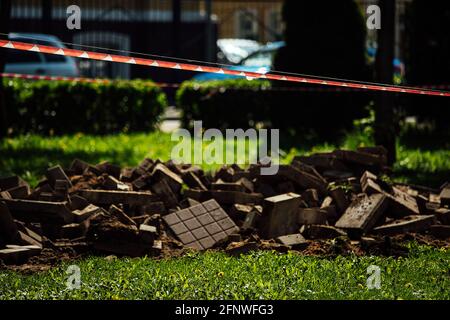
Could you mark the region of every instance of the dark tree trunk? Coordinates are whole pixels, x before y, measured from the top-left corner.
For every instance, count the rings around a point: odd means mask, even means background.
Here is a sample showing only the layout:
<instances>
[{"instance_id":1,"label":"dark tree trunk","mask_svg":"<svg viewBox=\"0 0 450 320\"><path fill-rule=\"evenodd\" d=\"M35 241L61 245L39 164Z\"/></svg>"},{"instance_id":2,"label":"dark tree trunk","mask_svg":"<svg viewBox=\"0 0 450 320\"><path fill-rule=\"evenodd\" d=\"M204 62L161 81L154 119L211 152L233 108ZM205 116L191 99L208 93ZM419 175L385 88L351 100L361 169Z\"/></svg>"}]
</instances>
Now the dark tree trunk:
<instances>
[{"instance_id":1,"label":"dark tree trunk","mask_svg":"<svg viewBox=\"0 0 450 320\"><path fill-rule=\"evenodd\" d=\"M0 32L6 35L9 31L9 26L11 10L11 0L0 0ZM0 78L0 138L4 138L7 134L8 127L7 116L3 84L3 80L4 79ZM6 55L6 51L11 49L0 49L0 73L4 71L5 59ZM7 36L1 35L2 39Z\"/></svg>"},{"instance_id":2,"label":"dark tree trunk","mask_svg":"<svg viewBox=\"0 0 450 320\"><path fill-rule=\"evenodd\" d=\"M393 66L395 37L395 19L396 5L395 0L380 0L381 18L381 28L378 32L378 51L376 61L376 66L377 82L393 84L393 74L394 70ZM383 93L378 94L376 101L375 139L376 145L383 145L388 151L388 160L389 164L393 164L396 159L396 135L394 115L395 97L394 93Z\"/></svg>"}]
</instances>

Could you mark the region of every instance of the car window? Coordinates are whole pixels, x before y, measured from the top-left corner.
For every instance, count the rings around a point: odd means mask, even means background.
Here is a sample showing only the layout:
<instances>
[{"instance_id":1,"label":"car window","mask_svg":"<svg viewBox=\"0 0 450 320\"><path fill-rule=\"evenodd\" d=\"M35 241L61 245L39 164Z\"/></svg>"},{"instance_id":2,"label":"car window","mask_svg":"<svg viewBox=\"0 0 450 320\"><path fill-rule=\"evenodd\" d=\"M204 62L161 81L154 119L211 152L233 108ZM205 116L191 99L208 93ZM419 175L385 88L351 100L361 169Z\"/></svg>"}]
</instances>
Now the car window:
<instances>
[{"instance_id":1,"label":"car window","mask_svg":"<svg viewBox=\"0 0 450 320\"><path fill-rule=\"evenodd\" d=\"M243 65L246 66L253 67L257 67L272 66L272 64L274 52L270 51L266 51L262 52L258 52L252 55L243 61Z\"/></svg>"},{"instance_id":2,"label":"car window","mask_svg":"<svg viewBox=\"0 0 450 320\"><path fill-rule=\"evenodd\" d=\"M7 50L6 63L42 63L39 53L35 52L26 51L12 50Z\"/></svg>"},{"instance_id":3,"label":"car window","mask_svg":"<svg viewBox=\"0 0 450 320\"><path fill-rule=\"evenodd\" d=\"M44 56L45 62L50 63L61 63L66 62L66 58L65 56L49 54L43 54ZM42 45L55 47L59 47L61 46L56 43L42 40L35 40L35 43Z\"/></svg>"}]
</instances>

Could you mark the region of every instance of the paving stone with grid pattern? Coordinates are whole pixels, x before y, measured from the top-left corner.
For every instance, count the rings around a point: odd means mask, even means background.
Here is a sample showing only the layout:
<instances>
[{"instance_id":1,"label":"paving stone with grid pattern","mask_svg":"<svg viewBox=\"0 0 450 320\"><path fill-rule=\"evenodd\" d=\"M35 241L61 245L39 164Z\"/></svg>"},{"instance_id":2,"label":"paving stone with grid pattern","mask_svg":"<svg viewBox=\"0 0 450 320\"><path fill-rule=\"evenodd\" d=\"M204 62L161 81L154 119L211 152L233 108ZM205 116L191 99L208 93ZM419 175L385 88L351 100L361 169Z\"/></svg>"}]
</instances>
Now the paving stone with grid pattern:
<instances>
[{"instance_id":1,"label":"paving stone with grid pattern","mask_svg":"<svg viewBox=\"0 0 450 320\"><path fill-rule=\"evenodd\" d=\"M185 246L200 250L204 250L212 247L217 243L225 239L231 234L238 232L239 229L227 214L214 199L202 203L167 215L162 217L171 230L176 236Z\"/></svg>"}]
</instances>

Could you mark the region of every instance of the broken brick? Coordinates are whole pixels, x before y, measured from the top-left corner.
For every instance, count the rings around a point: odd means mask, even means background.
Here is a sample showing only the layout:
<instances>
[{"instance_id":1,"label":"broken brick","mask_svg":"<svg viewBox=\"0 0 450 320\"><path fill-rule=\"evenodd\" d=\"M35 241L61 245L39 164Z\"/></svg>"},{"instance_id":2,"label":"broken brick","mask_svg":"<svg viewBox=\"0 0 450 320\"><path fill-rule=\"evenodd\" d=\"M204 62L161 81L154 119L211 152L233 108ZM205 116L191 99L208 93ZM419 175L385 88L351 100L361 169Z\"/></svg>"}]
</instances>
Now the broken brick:
<instances>
[{"instance_id":1,"label":"broken brick","mask_svg":"<svg viewBox=\"0 0 450 320\"><path fill-rule=\"evenodd\" d=\"M295 250L301 250L307 247L308 243L302 235L298 233L294 234L284 235L276 238L276 241Z\"/></svg>"},{"instance_id":2,"label":"broken brick","mask_svg":"<svg viewBox=\"0 0 450 320\"><path fill-rule=\"evenodd\" d=\"M341 236L345 236L346 234L345 232L339 229L332 226L324 225L308 225L304 227L304 231L301 233L304 235L308 238L311 239L333 239Z\"/></svg>"},{"instance_id":3,"label":"broken brick","mask_svg":"<svg viewBox=\"0 0 450 320\"><path fill-rule=\"evenodd\" d=\"M47 168L46 176L51 186L52 186L54 189L56 180L62 180L66 181L70 188L71 186L72 188L72 184L70 180L62 168L58 165L55 166L48 169Z\"/></svg>"},{"instance_id":4,"label":"broken brick","mask_svg":"<svg viewBox=\"0 0 450 320\"><path fill-rule=\"evenodd\" d=\"M108 176L105 180L103 184L103 187L107 190L129 191L131 191L131 187L128 185L120 181L116 178L112 176Z\"/></svg>"},{"instance_id":5,"label":"broken brick","mask_svg":"<svg viewBox=\"0 0 450 320\"><path fill-rule=\"evenodd\" d=\"M200 250L202 250L210 248L219 242L225 240L229 235L238 231L239 229L215 200L209 200L198 205L169 214L163 217L163 219L170 229L185 246Z\"/></svg>"},{"instance_id":6,"label":"broken brick","mask_svg":"<svg viewBox=\"0 0 450 320\"><path fill-rule=\"evenodd\" d=\"M421 232L430 228L431 225L435 224L436 220L435 215L425 215L423 216L409 216L405 217L400 220L396 220L390 223L377 227L372 230L372 233L376 234L385 235L394 235L411 232Z\"/></svg>"},{"instance_id":7,"label":"broken brick","mask_svg":"<svg viewBox=\"0 0 450 320\"><path fill-rule=\"evenodd\" d=\"M16 225L14 222L10 212L7 206L4 202L0 201L0 247L5 244L12 243L17 239L18 235L18 230Z\"/></svg>"},{"instance_id":8,"label":"broken brick","mask_svg":"<svg viewBox=\"0 0 450 320\"><path fill-rule=\"evenodd\" d=\"M317 208L300 208L298 212L298 216L297 220L299 225L318 224L326 224L327 222L327 211L324 210L316 207Z\"/></svg>"},{"instance_id":9,"label":"broken brick","mask_svg":"<svg viewBox=\"0 0 450 320\"><path fill-rule=\"evenodd\" d=\"M282 235L291 234L297 230L297 221L298 209L302 198L297 194L293 193L289 193L265 199L263 206L263 212L260 219L260 233L265 239L275 238Z\"/></svg>"},{"instance_id":10,"label":"broken brick","mask_svg":"<svg viewBox=\"0 0 450 320\"><path fill-rule=\"evenodd\" d=\"M181 189L183 182L182 178L162 164L161 162L154 167L152 175L156 182L165 179L174 193L178 193Z\"/></svg>"},{"instance_id":11,"label":"broken brick","mask_svg":"<svg viewBox=\"0 0 450 320\"><path fill-rule=\"evenodd\" d=\"M78 194L92 203L98 205L125 204L133 206L140 206L149 204L151 202L156 200L156 196L149 192L123 191L101 190L80 190Z\"/></svg>"},{"instance_id":12,"label":"broken brick","mask_svg":"<svg viewBox=\"0 0 450 320\"><path fill-rule=\"evenodd\" d=\"M382 194L374 194L369 196L364 195L360 196L353 201L342 216L340 218L335 225L337 227L346 230L351 237L359 237L370 230L384 214L388 206L388 199Z\"/></svg>"},{"instance_id":13,"label":"broken brick","mask_svg":"<svg viewBox=\"0 0 450 320\"><path fill-rule=\"evenodd\" d=\"M111 205L109 209L109 213L113 216L117 218L121 223L126 224L124 225L136 226L136 225L135 221L128 216L125 212L116 206L115 205Z\"/></svg>"},{"instance_id":14,"label":"broken brick","mask_svg":"<svg viewBox=\"0 0 450 320\"><path fill-rule=\"evenodd\" d=\"M336 187L329 191L330 195L333 199L335 202L339 213L343 213L348 208L349 204L349 202L342 187Z\"/></svg>"},{"instance_id":15,"label":"broken brick","mask_svg":"<svg viewBox=\"0 0 450 320\"><path fill-rule=\"evenodd\" d=\"M443 188L439 196L440 197L440 201L442 205L445 205L450 206L450 186L446 186L448 187Z\"/></svg>"},{"instance_id":16,"label":"broken brick","mask_svg":"<svg viewBox=\"0 0 450 320\"><path fill-rule=\"evenodd\" d=\"M153 184L151 188L153 192L159 196L161 198L168 208L173 208L177 206L178 202L177 196L174 194L167 181L168 180L160 180L160 181Z\"/></svg>"},{"instance_id":17,"label":"broken brick","mask_svg":"<svg viewBox=\"0 0 450 320\"><path fill-rule=\"evenodd\" d=\"M431 225L429 229L431 234L436 237L442 239L450 238L450 225Z\"/></svg>"},{"instance_id":18,"label":"broken brick","mask_svg":"<svg viewBox=\"0 0 450 320\"><path fill-rule=\"evenodd\" d=\"M201 180L198 177L195 173L191 171L188 171L184 173L182 177L183 180L189 188L202 190L204 191L208 190Z\"/></svg>"},{"instance_id":19,"label":"broken brick","mask_svg":"<svg viewBox=\"0 0 450 320\"><path fill-rule=\"evenodd\" d=\"M156 227L148 225L142 224L141 224L139 228L139 235L140 237L143 242L148 244L153 245L154 241L157 236L157 231Z\"/></svg>"},{"instance_id":20,"label":"broken brick","mask_svg":"<svg viewBox=\"0 0 450 320\"><path fill-rule=\"evenodd\" d=\"M25 246L16 246L0 250L0 260L7 264L20 264L24 263L31 257L40 254L42 248L36 246L32 246L29 245Z\"/></svg>"},{"instance_id":21,"label":"broken brick","mask_svg":"<svg viewBox=\"0 0 450 320\"><path fill-rule=\"evenodd\" d=\"M73 222L74 216L67 206L67 202L49 202L30 200L15 199L9 200L4 199L5 202L13 216L25 221L29 222L52 221L56 222L58 221L68 223Z\"/></svg>"}]
</instances>

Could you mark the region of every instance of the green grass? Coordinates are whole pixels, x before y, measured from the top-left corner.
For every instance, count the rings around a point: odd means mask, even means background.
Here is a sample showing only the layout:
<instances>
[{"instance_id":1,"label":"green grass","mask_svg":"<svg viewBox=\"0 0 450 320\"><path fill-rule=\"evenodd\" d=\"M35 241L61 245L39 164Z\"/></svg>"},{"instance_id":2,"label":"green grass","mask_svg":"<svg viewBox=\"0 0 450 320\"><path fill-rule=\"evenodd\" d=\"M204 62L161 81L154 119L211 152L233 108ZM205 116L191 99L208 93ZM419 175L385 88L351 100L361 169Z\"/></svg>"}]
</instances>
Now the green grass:
<instances>
[{"instance_id":1,"label":"green grass","mask_svg":"<svg viewBox=\"0 0 450 320\"><path fill-rule=\"evenodd\" d=\"M100 257L93 257L70 263L80 266L82 286L77 290L68 290L66 284L69 276L66 272L69 263L65 263L49 271L28 275L12 272L0 272L0 299L450 299L450 251L420 247L411 242L411 253L407 258L341 256L334 258L322 258L298 255L293 253L283 254L272 252L258 252L238 257L229 257L222 253L209 253L187 255L181 258L158 261L147 258L134 259L124 258L110 262ZM381 269L381 289L367 289L367 268L373 264Z\"/></svg>"},{"instance_id":2,"label":"green grass","mask_svg":"<svg viewBox=\"0 0 450 320\"><path fill-rule=\"evenodd\" d=\"M106 160L124 166L133 166L139 163L144 157L157 158L164 160L170 159L171 148L178 142L172 141L170 134L154 132L146 134L142 133L101 136L90 136L81 134L58 137L44 137L33 135L21 136L0 141L0 176L11 174L18 174L34 185L44 174L47 167L57 164L68 167L73 159L78 158L94 164ZM398 143L398 161L394 167L394 176L396 180L438 187L450 178L450 149L444 145L441 149L424 150L418 147L406 147ZM354 149L358 146L371 144L363 134L349 134L339 145L323 143L312 146L299 143L288 148L282 162L288 162L296 155L324 151L330 151L338 147ZM205 170L212 170L217 169L218 165L204 165Z\"/></svg>"},{"instance_id":3,"label":"green grass","mask_svg":"<svg viewBox=\"0 0 450 320\"><path fill-rule=\"evenodd\" d=\"M281 255L275 253L261 252L236 258L219 253L194 254L177 259L155 261L150 258L130 259L125 258L109 262L100 257L90 257L74 262L81 267L83 285L80 290L71 291L66 289L67 276L65 272L68 264L64 263L46 272L29 275L0 270L0 299L217 299L444 299L450 299L450 251L413 246L411 253L407 258L364 257L348 256L329 259L291 254ZM0 142L0 176L16 173L35 185L43 175L47 167L57 164L68 166L75 157L93 163L107 160L123 166L134 166L145 157L169 159L171 148L177 143L171 141L169 134L155 132L147 134L127 134L104 136L87 136L82 134L59 137L43 137L32 135L6 139ZM408 146L398 143L398 161L394 167L395 179L437 187L450 177L450 148L446 145L425 150L419 146ZM312 146L307 144L288 147L282 162L289 162L295 155L323 151L330 151L337 147L354 148L361 145L369 145L371 141L361 134L351 134L339 145L323 143ZM367 267L373 264L381 267L382 285L380 290L366 288ZM208 164L204 169L211 170L218 167Z\"/></svg>"}]
</instances>

